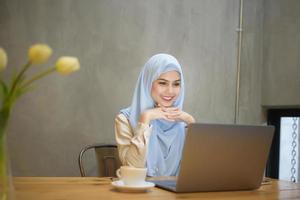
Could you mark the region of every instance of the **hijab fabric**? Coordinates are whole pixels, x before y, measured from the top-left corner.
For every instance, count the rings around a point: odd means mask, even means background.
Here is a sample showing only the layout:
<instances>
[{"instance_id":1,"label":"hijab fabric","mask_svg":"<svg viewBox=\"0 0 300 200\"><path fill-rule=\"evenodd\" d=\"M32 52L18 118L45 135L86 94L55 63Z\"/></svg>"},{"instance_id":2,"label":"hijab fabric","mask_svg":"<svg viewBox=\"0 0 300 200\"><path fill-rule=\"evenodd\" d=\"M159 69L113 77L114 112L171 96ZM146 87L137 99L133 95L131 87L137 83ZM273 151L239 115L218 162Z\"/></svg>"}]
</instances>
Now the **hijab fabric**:
<instances>
[{"instance_id":1,"label":"hijab fabric","mask_svg":"<svg viewBox=\"0 0 300 200\"><path fill-rule=\"evenodd\" d=\"M152 130L148 145L146 166L148 169L147 175L151 176L173 176L178 174L181 157L185 136L185 124L182 122L172 122L161 119L153 120L150 123ZM136 85L131 106L120 111L123 114L127 117L133 130L136 128L141 113L147 110L155 107L155 103L151 96L152 83L159 78L160 74L170 71L175 71L179 72L181 81L181 88L180 93L173 105L175 107L182 109L184 98L184 81L181 67L177 60L173 56L166 54L156 54L148 60L141 71Z\"/></svg>"}]
</instances>

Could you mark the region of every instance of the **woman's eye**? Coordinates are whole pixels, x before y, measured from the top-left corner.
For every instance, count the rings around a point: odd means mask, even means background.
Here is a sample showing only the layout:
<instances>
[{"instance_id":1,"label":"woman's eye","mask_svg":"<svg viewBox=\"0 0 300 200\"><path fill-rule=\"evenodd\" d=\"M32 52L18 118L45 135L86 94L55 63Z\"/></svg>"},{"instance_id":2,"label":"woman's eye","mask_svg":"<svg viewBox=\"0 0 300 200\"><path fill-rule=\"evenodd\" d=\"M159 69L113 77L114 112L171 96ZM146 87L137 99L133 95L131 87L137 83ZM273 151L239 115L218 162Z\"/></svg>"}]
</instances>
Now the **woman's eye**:
<instances>
[{"instance_id":1,"label":"woman's eye","mask_svg":"<svg viewBox=\"0 0 300 200\"><path fill-rule=\"evenodd\" d=\"M166 85L168 83L164 82L160 82L157 84L162 85Z\"/></svg>"},{"instance_id":2,"label":"woman's eye","mask_svg":"<svg viewBox=\"0 0 300 200\"><path fill-rule=\"evenodd\" d=\"M180 83L174 83L174 86L179 87L180 85Z\"/></svg>"}]
</instances>

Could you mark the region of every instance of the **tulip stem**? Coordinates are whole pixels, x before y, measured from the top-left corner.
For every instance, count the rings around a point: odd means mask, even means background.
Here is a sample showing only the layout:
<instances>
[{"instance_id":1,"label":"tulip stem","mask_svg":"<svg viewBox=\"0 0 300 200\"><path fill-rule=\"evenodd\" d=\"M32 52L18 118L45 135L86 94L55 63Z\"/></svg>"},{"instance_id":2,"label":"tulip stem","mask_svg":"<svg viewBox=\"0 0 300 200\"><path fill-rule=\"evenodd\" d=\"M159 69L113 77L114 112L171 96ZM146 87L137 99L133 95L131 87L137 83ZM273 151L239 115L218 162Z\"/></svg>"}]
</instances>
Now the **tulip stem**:
<instances>
[{"instance_id":1,"label":"tulip stem","mask_svg":"<svg viewBox=\"0 0 300 200\"><path fill-rule=\"evenodd\" d=\"M24 66L14 81L9 96L13 94L16 87L19 81L25 72L30 66L31 64L29 60Z\"/></svg>"},{"instance_id":2,"label":"tulip stem","mask_svg":"<svg viewBox=\"0 0 300 200\"><path fill-rule=\"evenodd\" d=\"M29 80L22 85L22 88L24 88L28 86L33 82L44 77L45 76L57 70L56 69L55 67L52 68L50 68L34 76Z\"/></svg>"}]
</instances>

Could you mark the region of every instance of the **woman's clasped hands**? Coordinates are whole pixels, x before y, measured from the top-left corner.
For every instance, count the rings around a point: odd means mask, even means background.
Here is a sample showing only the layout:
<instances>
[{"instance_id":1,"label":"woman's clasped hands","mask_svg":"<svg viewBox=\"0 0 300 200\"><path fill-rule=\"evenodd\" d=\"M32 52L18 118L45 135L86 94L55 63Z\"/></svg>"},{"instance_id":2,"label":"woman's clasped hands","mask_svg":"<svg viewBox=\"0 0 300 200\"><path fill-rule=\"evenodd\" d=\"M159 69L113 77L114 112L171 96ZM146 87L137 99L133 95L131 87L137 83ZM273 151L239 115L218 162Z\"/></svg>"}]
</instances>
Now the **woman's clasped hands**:
<instances>
[{"instance_id":1,"label":"woman's clasped hands","mask_svg":"<svg viewBox=\"0 0 300 200\"><path fill-rule=\"evenodd\" d=\"M160 105L156 105L158 106L152 109L149 109L142 113L140 118L140 122L147 124L148 124L153 120L158 119L162 119L173 122L177 121L181 121L186 123L187 124L194 123L195 121L193 117L191 115L177 107L165 107Z\"/></svg>"}]
</instances>

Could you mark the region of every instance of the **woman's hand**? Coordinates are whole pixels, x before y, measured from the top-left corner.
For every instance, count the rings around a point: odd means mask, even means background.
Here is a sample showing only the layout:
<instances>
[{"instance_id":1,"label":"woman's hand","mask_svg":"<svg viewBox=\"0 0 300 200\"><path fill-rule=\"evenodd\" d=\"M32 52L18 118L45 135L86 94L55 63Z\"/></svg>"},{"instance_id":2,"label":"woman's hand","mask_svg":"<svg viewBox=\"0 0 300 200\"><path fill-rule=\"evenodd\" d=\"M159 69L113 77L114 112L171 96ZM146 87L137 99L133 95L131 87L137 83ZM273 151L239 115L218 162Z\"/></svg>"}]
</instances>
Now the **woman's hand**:
<instances>
[{"instance_id":1,"label":"woman's hand","mask_svg":"<svg viewBox=\"0 0 300 200\"><path fill-rule=\"evenodd\" d=\"M175 121L173 120L168 119L167 115L168 113L164 111L163 111L162 107L155 107L157 108L150 109L143 112L140 117L139 122L146 124L150 124L151 121L157 119L163 119L171 121Z\"/></svg>"},{"instance_id":2,"label":"woman's hand","mask_svg":"<svg viewBox=\"0 0 300 200\"><path fill-rule=\"evenodd\" d=\"M152 120L159 119L164 119L168 121L182 121L188 124L193 123L195 122L194 118L189 114L183 111L176 107L155 107L157 108L147 110L141 114L140 119L139 121L142 123L149 124Z\"/></svg>"},{"instance_id":3,"label":"woman's hand","mask_svg":"<svg viewBox=\"0 0 300 200\"><path fill-rule=\"evenodd\" d=\"M167 113L167 116L168 120L175 121L182 121L186 123L187 124L194 123L195 121L195 119L189 114L183 111L178 108L174 107L170 107L166 108L163 108L161 109Z\"/></svg>"}]
</instances>

